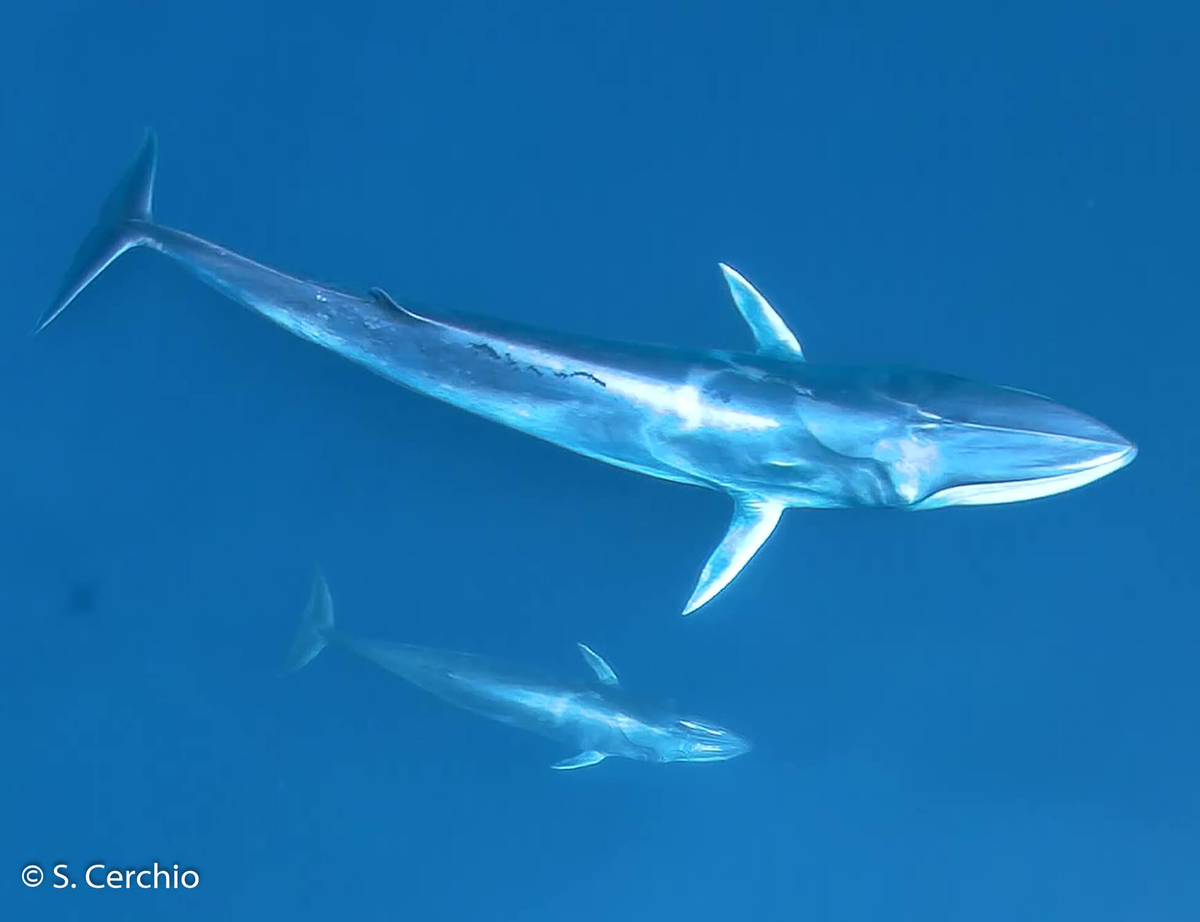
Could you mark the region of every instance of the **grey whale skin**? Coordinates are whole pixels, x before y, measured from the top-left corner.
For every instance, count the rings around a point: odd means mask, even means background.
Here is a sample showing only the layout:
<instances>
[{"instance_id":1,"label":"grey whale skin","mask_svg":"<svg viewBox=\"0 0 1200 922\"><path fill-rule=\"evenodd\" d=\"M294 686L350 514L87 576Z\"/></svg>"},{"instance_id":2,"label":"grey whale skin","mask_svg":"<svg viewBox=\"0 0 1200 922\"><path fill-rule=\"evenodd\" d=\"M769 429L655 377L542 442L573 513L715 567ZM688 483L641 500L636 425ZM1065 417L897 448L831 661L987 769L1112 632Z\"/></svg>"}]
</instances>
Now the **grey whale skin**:
<instances>
[{"instance_id":1,"label":"grey whale skin","mask_svg":"<svg viewBox=\"0 0 1200 922\"><path fill-rule=\"evenodd\" d=\"M916 510L1028 500L1077 488L1126 466L1136 457L1136 447L1108 426L1031 392L926 371L890 366L825 366L806 362L799 341L768 302L736 271L721 265L727 284L756 341L757 351L748 353L617 343L561 334L460 313L419 314L400 305L378 287L363 297L281 273L219 246L153 221L151 205L157 158L156 136L148 131L139 153L112 192L35 332L47 327L119 254L142 245L169 256L205 283L303 338L329 349L399 384L593 459L659 478L723 491L733 499L733 522L704 567L683 613L692 613L727 586L768 538L786 508L887 507Z\"/></svg>"},{"instance_id":2,"label":"grey whale skin","mask_svg":"<svg viewBox=\"0 0 1200 922\"><path fill-rule=\"evenodd\" d=\"M499 722L569 744L577 752L551 766L562 771L593 765L610 756L651 763L724 761L749 752L751 743L728 730L703 720L632 700L622 692L616 674L605 660L583 643L577 646L594 675L598 688L574 687L537 677L475 654L432 649L412 645L357 639L335 628L332 601L324 577L318 572L314 577L311 595L283 669L284 675L300 669L330 643L357 654L451 704Z\"/></svg>"}]
</instances>

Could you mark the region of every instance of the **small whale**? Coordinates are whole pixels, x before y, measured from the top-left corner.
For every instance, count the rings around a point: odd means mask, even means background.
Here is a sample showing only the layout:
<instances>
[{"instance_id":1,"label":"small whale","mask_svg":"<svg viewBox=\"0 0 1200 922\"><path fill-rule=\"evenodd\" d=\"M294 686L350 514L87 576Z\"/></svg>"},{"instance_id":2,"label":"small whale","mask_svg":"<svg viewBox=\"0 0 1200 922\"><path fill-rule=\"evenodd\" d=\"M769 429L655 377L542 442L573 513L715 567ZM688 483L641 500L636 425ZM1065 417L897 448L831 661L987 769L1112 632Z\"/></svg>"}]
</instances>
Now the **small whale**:
<instances>
[{"instance_id":1,"label":"small whale","mask_svg":"<svg viewBox=\"0 0 1200 922\"><path fill-rule=\"evenodd\" d=\"M614 669L586 644L578 644L580 653L594 675L594 685L572 685L542 678L475 654L355 638L334 627L333 603L325 580L319 571L314 577L311 595L282 671L286 675L301 669L330 643L356 654L451 704L484 717L565 743L573 754L550 766L558 770L579 769L615 757L653 763L726 761L746 753L752 746L746 739L711 722L631 698L622 689Z\"/></svg>"},{"instance_id":2,"label":"small whale","mask_svg":"<svg viewBox=\"0 0 1200 922\"><path fill-rule=\"evenodd\" d=\"M414 312L375 287L364 297L277 271L196 236L159 224L151 215L158 143L149 131L137 157L111 193L35 331L46 328L114 259L133 247L146 247L168 256L200 280L287 330L371 370L388 380L587 457L661 479L718 490L733 500L732 522L703 568L683 613L703 607L730 583L769 537L786 509L874 507L920 510L1032 500L1084 486L1131 463L1138 450L1129 440L1093 418L1027 391L983 384L946 374L892 366L843 366L810 364L798 338L760 292L732 267L720 264L727 286L756 343L754 352L687 349L606 341L552 332L467 314Z\"/></svg>"}]
</instances>

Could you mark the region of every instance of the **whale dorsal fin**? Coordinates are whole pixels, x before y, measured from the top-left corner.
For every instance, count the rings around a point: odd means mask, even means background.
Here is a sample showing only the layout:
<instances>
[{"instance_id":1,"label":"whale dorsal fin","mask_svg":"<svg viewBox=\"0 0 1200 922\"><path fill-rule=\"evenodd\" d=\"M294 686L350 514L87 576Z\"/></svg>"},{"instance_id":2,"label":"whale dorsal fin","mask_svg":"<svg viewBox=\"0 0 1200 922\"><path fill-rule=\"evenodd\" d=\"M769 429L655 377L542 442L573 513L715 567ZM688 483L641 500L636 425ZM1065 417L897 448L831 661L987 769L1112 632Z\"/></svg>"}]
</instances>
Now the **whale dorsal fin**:
<instances>
[{"instance_id":1,"label":"whale dorsal fin","mask_svg":"<svg viewBox=\"0 0 1200 922\"><path fill-rule=\"evenodd\" d=\"M588 750L553 764L551 768L557 770L569 770L586 767L599 763L606 758L606 754L595 750Z\"/></svg>"},{"instance_id":2,"label":"whale dorsal fin","mask_svg":"<svg viewBox=\"0 0 1200 922\"><path fill-rule=\"evenodd\" d=\"M763 296L738 272L722 262L720 267L728 285L736 306L750 327L760 354L780 358L804 360L802 348L797 338Z\"/></svg>"},{"instance_id":3,"label":"whale dorsal fin","mask_svg":"<svg viewBox=\"0 0 1200 922\"><path fill-rule=\"evenodd\" d=\"M585 644L576 643L584 659L593 670L598 681L602 684L608 686L618 686L618 679L614 671L602 657Z\"/></svg>"},{"instance_id":4,"label":"whale dorsal fin","mask_svg":"<svg viewBox=\"0 0 1200 922\"><path fill-rule=\"evenodd\" d=\"M735 506L732 520L725 536L706 563L694 592L683 613L688 615L708 602L729 584L754 555L774 530L786 506L781 501L749 494L733 494Z\"/></svg>"},{"instance_id":5,"label":"whale dorsal fin","mask_svg":"<svg viewBox=\"0 0 1200 922\"><path fill-rule=\"evenodd\" d=\"M397 302L385 291L381 288L377 287L370 287L369 292L373 300L381 305L413 319L427 323L432 322L429 318L420 315L402 306Z\"/></svg>"}]
</instances>

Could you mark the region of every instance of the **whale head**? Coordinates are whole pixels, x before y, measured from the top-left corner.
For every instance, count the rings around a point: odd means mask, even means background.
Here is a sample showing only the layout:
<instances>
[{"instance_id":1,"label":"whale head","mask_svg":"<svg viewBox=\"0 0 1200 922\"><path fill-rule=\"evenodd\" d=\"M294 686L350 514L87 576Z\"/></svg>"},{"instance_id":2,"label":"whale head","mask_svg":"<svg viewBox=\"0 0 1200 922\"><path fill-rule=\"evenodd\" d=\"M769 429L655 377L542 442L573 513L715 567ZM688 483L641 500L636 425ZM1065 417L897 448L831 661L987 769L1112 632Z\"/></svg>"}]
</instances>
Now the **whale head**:
<instances>
[{"instance_id":1,"label":"whale head","mask_svg":"<svg viewBox=\"0 0 1200 922\"><path fill-rule=\"evenodd\" d=\"M669 761L708 762L728 760L749 752L753 746L749 741L727 729L706 721L690 717L679 717L668 724L667 729L671 740Z\"/></svg>"}]
</instances>

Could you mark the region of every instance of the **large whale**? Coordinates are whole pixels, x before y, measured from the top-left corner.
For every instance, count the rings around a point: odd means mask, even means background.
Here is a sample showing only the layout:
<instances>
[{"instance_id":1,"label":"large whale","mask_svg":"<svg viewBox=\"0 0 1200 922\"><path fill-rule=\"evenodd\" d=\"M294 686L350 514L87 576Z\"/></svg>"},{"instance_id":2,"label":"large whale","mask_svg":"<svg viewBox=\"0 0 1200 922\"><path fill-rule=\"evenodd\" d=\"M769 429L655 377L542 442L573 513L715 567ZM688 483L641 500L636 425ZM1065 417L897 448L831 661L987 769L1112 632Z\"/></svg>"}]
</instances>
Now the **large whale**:
<instances>
[{"instance_id":1,"label":"large whale","mask_svg":"<svg viewBox=\"0 0 1200 922\"><path fill-rule=\"evenodd\" d=\"M451 704L499 722L570 744L574 753L551 766L563 771L593 765L610 756L652 763L725 761L748 752L751 744L733 732L704 720L677 713L674 709L636 701L623 692L613 669L601 656L582 643L577 646L595 676L595 687L568 685L527 673L478 655L396 643L358 639L335 628L332 599L322 574L316 573L310 597L282 671L285 675L300 669L330 644L357 654Z\"/></svg>"},{"instance_id":2,"label":"large whale","mask_svg":"<svg viewBox=\"0 0 1200 922\"><path fill-rule=\"evenodd\" d=\"M659 478L723 491L734 501L732 523L704 567L684 612L694 612L727 586L768 538L786 508L888 507L913 510L1031 500L1083 486L1132 462L1137 448L1111 428L1037 394L934 372L889 366L833 366L808 363L798 339L760 293L728 265L721 267L737 308L748 324L757 348L749 353L626 344L566 335L460 313L416 313L375 287L364 297L279 272L215 244L155 222L151 207L157 157L156 136L148 131L139 153L111 193L35 332L47 327L118 255L142 245L170 257L207 284L297 335L346 357L397 383L590 458Z\"/></svg>"}]
</instances>

